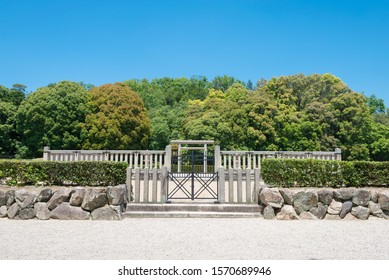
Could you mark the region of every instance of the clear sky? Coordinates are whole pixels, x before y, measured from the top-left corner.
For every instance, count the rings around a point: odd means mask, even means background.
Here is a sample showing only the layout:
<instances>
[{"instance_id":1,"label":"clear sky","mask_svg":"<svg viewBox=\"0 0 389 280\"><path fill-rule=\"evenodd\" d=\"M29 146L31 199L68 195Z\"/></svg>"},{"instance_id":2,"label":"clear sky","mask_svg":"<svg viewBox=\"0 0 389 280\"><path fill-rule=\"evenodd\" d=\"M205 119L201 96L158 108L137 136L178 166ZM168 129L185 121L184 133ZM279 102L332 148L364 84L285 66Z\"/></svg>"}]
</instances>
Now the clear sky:
<instances>
[{"instance_id":1,"label":"clear sky","mask_svg":"<svg viewBox=\"0 0 389 280\"><path fill-rule=\"evenodd\" d=\"M180 0L55 0L0 0L0 84L10 87L15 83L26 84L28 91L62 80L82 81L96 85L135 78L176 77L207 76L210 80L216 76L227 74L246 81L295 74L332 73L340 78L353 90L384 99L389 107L389 1L360 0L292 0Z\"/></svg>"}]
</instances>

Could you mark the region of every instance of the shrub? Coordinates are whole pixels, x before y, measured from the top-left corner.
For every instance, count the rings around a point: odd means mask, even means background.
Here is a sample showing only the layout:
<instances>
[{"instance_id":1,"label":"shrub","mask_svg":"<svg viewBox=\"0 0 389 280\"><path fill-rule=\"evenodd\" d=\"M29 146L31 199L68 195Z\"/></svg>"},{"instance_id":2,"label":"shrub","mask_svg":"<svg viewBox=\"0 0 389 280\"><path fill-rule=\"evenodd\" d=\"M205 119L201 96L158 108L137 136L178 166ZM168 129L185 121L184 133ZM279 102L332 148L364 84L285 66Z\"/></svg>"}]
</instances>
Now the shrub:
<instances>
[{"instance_id":1,"label":"shrub","mask_svg":"<svg viewBox=\"0 0 389 280\"><path fill-rule=\"evenodd\" d=\"M5 160L0 160L0 179L11 185L22 185L31 184L36 185L40 182L46 185L71 185L92 186L115 185L125 183L127 163L117 162L90 162L86 161L68 162L44 161Z\"/></svg>"},{"instance_id":2,"label":"shrub","mask_svg":"<svg viewBox=\"0 0 389 280\"><path fill-rule=\"evenodd\" d=\"M288 188L289 187L357 187L376 186L385 186L389 185L389 162L378 162L356 161L352 162L340 161L328 161L308 159L307 160L287 159L263 159L261 166L261 171L264 181L271 186Z\"/></svg>"}]
</instances>

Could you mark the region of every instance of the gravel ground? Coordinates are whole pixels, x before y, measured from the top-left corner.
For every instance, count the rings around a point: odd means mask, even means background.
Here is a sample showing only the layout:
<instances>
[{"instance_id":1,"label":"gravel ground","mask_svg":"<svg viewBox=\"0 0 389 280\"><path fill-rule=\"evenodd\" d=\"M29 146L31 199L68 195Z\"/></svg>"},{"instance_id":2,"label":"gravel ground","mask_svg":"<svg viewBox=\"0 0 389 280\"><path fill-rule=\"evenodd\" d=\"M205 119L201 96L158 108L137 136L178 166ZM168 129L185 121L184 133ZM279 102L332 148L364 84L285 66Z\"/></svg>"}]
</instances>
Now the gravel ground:
<instances>
[{"instance_id":1,"label":"gravel ground","mask_svg":"<svg viewBox=\"0 0 389 280\"><path fill-rule=\"evenodd\" d=\"M47 221L31 220L27 221L0 219L0 260L15 259L75 260L84 259L98 260L109 259L180 259L188 260L195 259L356 259L389 259L389 221L271 221L255 218L238 219L194 218L161 218L155 219L149 218L137 219L133 218L120 221L67 221L53 220Z\"/></svg>"}]
</instances>

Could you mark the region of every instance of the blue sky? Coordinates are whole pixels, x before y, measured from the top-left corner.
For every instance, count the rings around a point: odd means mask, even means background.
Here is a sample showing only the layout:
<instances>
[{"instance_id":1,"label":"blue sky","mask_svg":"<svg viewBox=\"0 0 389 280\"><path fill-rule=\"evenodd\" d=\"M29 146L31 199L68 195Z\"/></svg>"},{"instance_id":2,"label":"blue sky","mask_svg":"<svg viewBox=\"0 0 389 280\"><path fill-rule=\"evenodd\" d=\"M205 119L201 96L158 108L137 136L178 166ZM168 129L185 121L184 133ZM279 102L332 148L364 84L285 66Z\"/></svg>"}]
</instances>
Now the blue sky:
<instances>
[{"instance_id":1,"label":"blue sky","mask_svg":"<svg viewBox=\"0 0 389 280\"><path fill-rule=\"evenodd\" d=\"M42 86L62 80L81 81L98 85L135 78L207 76L210 80L217 75L230 75L239 79L256 81L261 78L294 74L331 73L339 77L353 90L384 99L389 107L388 73L389 65L389 1L376 1L340 0L336 1L240 0L192 0L188 1L160 0L131 1L117 0L52 1L46 0L25 1L17 0L0 0L0 84L10 87L15 83L25 84L30 91Z\"/></svg>"}]
</instances>

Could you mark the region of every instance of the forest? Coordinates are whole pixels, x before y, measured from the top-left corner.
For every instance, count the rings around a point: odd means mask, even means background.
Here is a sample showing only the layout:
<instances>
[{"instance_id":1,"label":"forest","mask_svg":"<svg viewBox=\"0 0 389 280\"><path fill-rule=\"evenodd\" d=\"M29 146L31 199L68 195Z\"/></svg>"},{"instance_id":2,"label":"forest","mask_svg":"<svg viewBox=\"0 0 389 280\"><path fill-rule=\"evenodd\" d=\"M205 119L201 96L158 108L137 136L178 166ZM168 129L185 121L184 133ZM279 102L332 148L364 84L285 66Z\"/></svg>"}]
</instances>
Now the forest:
<instances>
[{"instance_id":1,"label":"forest","mask_svg":"<svg viewBox=\"0 0 389 280\"><path fill-rule=\"evenodd\" d=\"M162 150L173 139L212 139L225 150L331 151L341 147L343 160L362 160L389 161L389 110L382 99L353 91L341 79L330 74L320 74L306 75L300 74L258 80L245 82L229 76L217 76L212 81L203 76L194 76L190 78L164 78L128 80L118 83L95 86L82 82L62 81L38 88L35 92L27 93L25 85L17 84L10 88L0 85L0 157L32 158L41 157L44 145L55 149L139 149Z\"/></svg>"}]
</instances>

